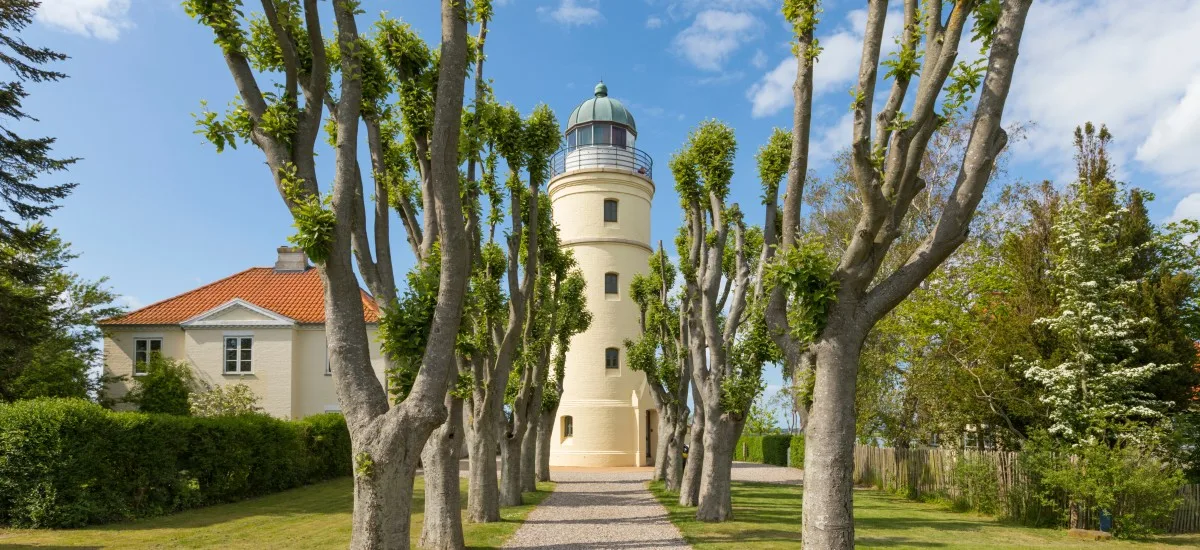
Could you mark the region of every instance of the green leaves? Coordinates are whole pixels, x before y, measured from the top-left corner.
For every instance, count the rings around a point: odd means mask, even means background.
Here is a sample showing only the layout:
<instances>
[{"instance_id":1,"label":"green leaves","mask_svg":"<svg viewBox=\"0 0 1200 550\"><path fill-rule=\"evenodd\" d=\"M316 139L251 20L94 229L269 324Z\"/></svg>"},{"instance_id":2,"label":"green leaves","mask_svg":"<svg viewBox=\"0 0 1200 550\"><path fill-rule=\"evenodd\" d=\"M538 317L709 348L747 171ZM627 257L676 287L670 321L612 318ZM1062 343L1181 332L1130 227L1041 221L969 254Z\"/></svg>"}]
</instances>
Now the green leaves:
<instances>
[{"instance_id":1,"label":"green leaves","mask_svg":"<svg viewBox=\"0 0 1200 550\"><path fill-rule=\"evenodd\" d=\"M318 264L324 264L331 252L337 220L331 208L331 196L324 196L305 192L300 178L297 174L295 165L289 163L286 167L280 169L278 175L284 195L292 205L291 211L297 233L288 238L289 242L303 249L308 257Z\"/></svg>"},{"instance_id":2,"label":"green leaves","mask_svg":"<svg viewBox=\"0 0 1200 550\"><path fill-rule=\"evenodd\" d=\"M777 195L780 182L787 173L792 147L792 134L776 126L767 142L757 151L756 158L760 179L764 189L764 204L769 200L773 200Z\"/></svg>"},{"instance_id":3,"label":"green leaves","mask_svg":"<svg viewBox=\"0 0 1200 550\"><path fill-rule=\"evenodd\" d=\"M775 255L776 260L766 267L765 282L768 288L782 286L789 297L788 322L794 337L803 342L813 342L824 328L829 310L835 301L838 287L832 276L835 264L819 241L809 239Z\"/></svg>"},{"instance_id":4,"label":"green leaves","mask_svg":"<svg viewBox=\"0 0 1200 550\"><path fill-rule=\"evenodd\" d=\"M722 200L728 195L729 185L733 175L733 161L736 153L737 145L732 128L722 122L715 120L709 120L702 123L690 136L688 146L692 151L692 157L704 189Z\"/></svg>"},{"instance_id":5,"label":"green leaves","mask_svg":"<svg viewBox=\"0 0 1200 550\"><path fill-rule=\"evenodd\" d=\"M245 32L241 27L240 21L243 16L241 0L184 0L183 5L186 14L213 30L215 37L214 43L221 47L222 51L228 54L242 54L247 38Z\"/></svg>"},{"instance_id":6,"label":"green leaves","mask_svg":"<svg viewBox=\"0 0 1200 550\"><path fill-rule=\"evenodd\" d=\"M978 89L986 71L986 59L981 58L971 62L961 61L955 65L949 76L949 82L945 89L945 96L942 106L941 121L955 118L965 107L967 103Z\"/></svg>"}]
</instances>

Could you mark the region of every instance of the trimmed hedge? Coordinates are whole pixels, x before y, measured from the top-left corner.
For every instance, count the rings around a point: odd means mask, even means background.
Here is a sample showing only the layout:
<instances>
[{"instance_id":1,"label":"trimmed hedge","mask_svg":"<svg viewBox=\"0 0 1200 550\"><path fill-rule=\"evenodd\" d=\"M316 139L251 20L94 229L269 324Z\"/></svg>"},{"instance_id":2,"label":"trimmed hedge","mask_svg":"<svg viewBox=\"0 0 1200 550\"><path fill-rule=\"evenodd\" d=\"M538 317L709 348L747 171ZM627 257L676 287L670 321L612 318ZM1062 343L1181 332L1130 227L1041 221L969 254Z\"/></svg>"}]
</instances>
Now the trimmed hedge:
<instances>
[{"instance_id":1,"label":"trimmed hedge","mask_svg":"<svg viewBox=\"0 0 1200 550\"><path fill-rule=\"evenodd\" d=\"M740 438L734 452L735 460L783 466L788 466L788 450L793 439L792 435L777 434L773 435L745 435ZM803 447L802 438L801 439L801 456Z\"/></svg>"},{"instance_id":2,"label":"trimmed hedge","mask_svg":"<svg viewBox=\"0 0 1200 550\"><path fill-rule=\"evenodd\" d=\"M262 415L201 418L130 412L114 412L81 399L40 399L0 405L0 524L15 527L74 527L158 515L194 507L249 498L351 473L350 438L343 418L337 414L318 415L298 421L286 421Z\"/></svg>"},{"instance_id":3,"label":"trimmed hedge","mask_svg":"<svg viewBox=\"0 0 1200 550\"><path fill-rule=\"evenodd\" d=\"M789 462L788 466L795 468L802 469L804 468L804 460L805 440L803 435L796 435L792 437L790 447L791 451L789 455Z\"/></svg>"},{"instance_id":4,"label":"trimmed hedge","mask_svg":"<svg viewBox=\"0 0 1200 550\"><path fill-rule=\"evenodd\" d=\"M745 436L739 437L737 447L733 447L733 460L778 466L790 466L794 468L804 468L804 436L781 435ZM790 456L787 452L788 447L793 450Z\"/></svg>"}]
</instances>

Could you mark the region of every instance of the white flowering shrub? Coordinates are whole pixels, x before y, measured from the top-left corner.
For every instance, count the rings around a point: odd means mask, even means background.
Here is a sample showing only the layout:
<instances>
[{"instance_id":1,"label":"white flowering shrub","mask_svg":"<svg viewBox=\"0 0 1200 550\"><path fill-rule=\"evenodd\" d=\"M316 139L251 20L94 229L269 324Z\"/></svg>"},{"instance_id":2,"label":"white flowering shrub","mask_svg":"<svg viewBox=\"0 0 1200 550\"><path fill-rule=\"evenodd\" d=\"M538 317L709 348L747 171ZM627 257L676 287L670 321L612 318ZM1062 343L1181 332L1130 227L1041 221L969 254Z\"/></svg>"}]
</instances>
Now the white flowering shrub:
<instances>
[{"instance_id":1,"label":"white flowering shrub","mask_svg":"<svg viewBox=\"0 0 1200 550\"><path fill-rule=\"evenodd\" d=\"M1122 278L1122 269L1129 265L1136 250L1121 249L1118 245L1120 209L1105 216L1090 216L1085 208L1086 191L1082 190L1064 209L1055 225L1056 247L1051 273L1053 289L1060 304L1056 315L1034 321L1053 336L1059 350L1052 361L1016 359L1025 369L1025 376L1046 387L1040 401L1049 406L1050 433L1071 444L1106 440L1111 437L1132 434L1147 421L1161 418L1169 403L1156 400L1152 394L1143 390L1145 382L1155 374L1179 366L1135 362L1134 358L1143 339L1138 335L1151 320L1134 316L1128 298L1136 289L1136 282Z\"/></svg>"}]
</instances>

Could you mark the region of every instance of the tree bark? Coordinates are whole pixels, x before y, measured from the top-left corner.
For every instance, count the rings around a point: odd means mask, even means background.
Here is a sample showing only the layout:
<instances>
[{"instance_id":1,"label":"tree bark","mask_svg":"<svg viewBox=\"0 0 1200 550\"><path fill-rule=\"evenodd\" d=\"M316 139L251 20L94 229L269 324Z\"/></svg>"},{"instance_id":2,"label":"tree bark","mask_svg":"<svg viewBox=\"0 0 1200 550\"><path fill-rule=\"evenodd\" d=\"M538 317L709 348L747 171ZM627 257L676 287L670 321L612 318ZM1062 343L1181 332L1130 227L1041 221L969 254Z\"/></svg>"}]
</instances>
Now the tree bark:
<instances>
[{"instance_id":1,"label":"tree bark","mask_svg":"<svg viewBox=\"0 0 1200 550\"><path fill-rule=\"evenodd\" d=\"M506 436L501 447L500 505L505 506L517 506L522 504L521 469L520 457L522 438L520 434L515 434L512 429Z\"/></svg>"},{"instance_id":2,"label":"tree bark","mask_svg":"<svg viewBox=\"0 0 1200 550\"><path fill-rule=\"evenodd\" d=\"M669 461L666 476L666 482L667 490L671 492L680 492L684 471L682 452L688 428L688 423L678 418L673 427L673 433L666 457Z\"/></svg>"},{"instance_id":3,"label":"tree bark","mask_svg":"<svg viewBox=\"0 0 1200 550\"><path fill-rule=\"evenodd\" d=\"M499 492L496 461L495 428L484 423L475 422L471 431L471 436L468 440L469 458L468 523L483 523L500 521L499 506Z\"/></svg>"},{"instance_id":4,"label":"tree bark","mask_svg":"<svg viewBox=\"0 0 1200 550\"><path fill-rule=\"evenodd\" d=\"M744 424L744 420L736 420L727 414L722 414L713 407L707 411L709 416L706 420L703 441L705 459L700 477L699 495L696 518L701 521L719 522L733 520L733 513L731 495L731 471L735 446Z\"/></svg>"},{"instance_id":5,"label":"tree bark","mask_svg":"<svg viewBox=\"0 0 1200 550\"><path fill-rule=\"evenodd\" d=\"M459 450L461 440L462 410L462 401L448 394L446 402L450 412L446 421L430 437L421 455L425 485L425 508L424 521L420 539L421 548L439 550L459 550L465 547L461 520L460 501Z\"/></svg>"},{"instance_id":6,"label":"tree bark","mask_svg":"<svg viewBox=\"0 0 1200 550\"><path fill-rule=\"evenodd\" d=\"M816 346L816 380L810 417L811 423L805 430L804 492L805 496L802 515L805 549L852 548L854 541L853 509L853 448L855 432L854 399L859 356L865 331L831 327L827 328Z\"/></svg>"},{"instance_id":7,"label":"tree bark","mask_svg":"<svg viewBox=\"0 0 1200 550\"><path fill-rule=\"evenodd\" d=\"M552 435L557 408L556 406L554 411L542 411L540 417L539 422L536 451L536 480L544 482L551 480L550 471L550 449L552 441Z\"/></svg>"},{"instance_id":8,"label":"tree bark","mask_svg":"<svg viewBox=\"0 0 1200 550\"><path fill-rule=\"evenodd\" d=\"M532 492L537 490L536 483L536 452L540 420L540 414L534 414L526 424L521 444L521 469L520 478L522 491Z\"/></svg>"},{"instance_id":9,"label":"tree bark","mask_svg":"<svg viewBox=\"0 0 1200 550\"><path fill-rule=\"evenodd\" d=\"M666 481L667 475L669 468L668 450L671 436L673 432L666 420L666 416L662 414L664 411L660 408L660 421L657 427L659 434L656 444L655 455L655 460L652 479L655 481Z\"/></svg>"},{"instance_id":10,"label":"tree bark","mask_svg":"<svg viewBox=\"0 0 1200 550\"><path fill-rule=\"evenodd\" d=\"M699 396L697 391L693 391L694 410L691 427L691 437L688 443L689 449L689 455L684 469L680 487L679 504L683 506L696 506L699 501L701 472L705 458L704 448L705 416L703 404L698 400Z\"/></svg>"}]
</instances>

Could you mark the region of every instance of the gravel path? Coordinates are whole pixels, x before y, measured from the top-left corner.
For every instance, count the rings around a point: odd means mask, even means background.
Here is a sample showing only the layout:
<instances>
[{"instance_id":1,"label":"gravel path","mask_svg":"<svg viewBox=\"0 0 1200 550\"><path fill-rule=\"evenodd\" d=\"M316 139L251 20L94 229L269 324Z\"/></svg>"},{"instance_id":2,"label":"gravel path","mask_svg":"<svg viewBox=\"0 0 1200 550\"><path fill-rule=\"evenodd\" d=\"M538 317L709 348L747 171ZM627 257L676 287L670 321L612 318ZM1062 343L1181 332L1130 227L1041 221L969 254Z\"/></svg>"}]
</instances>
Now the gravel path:
<instances>
[{"instance_id":1,"label":"gravel path","mask_svg":"<svg viewBox=\"0 0 1200 550\"><path fill-rule=\"evenodd\" d=\"M689 549L678 529L668 521L666 509L644 488L651 472L647 470L611 472L555 471L553 476L557 483L555 491L530 514L504 548L538 549Z\"/></svg>"}]
</instances>

